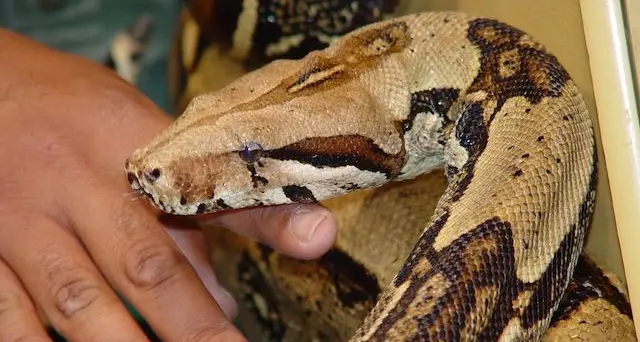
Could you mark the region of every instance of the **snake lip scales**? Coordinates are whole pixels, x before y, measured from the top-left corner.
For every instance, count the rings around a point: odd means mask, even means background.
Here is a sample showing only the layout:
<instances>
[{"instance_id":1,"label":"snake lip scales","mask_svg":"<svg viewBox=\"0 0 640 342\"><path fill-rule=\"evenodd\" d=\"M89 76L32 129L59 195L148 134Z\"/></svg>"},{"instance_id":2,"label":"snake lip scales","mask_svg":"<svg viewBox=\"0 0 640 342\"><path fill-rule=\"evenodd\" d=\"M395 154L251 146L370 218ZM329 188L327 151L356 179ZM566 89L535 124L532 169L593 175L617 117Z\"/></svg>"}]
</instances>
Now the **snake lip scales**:
<instances>
[{"instance_id":1,"label":"snake lip scales","mask_svg":"<svg viewBox=\"0 0 640 342\"><path fill-rule=\"evenodd\" d=\"M556 58L527 34L499 21L450 12L412 14L376 23L351 32L320 51L315 51L300 60L278 60L242 77L219 91L194 98L181 117L153 140L133 153L125 167L131 186L148 195L152 203L171 214L188 215L232 208L319 201L358 189L378 187L390 181L410 179L443 166L449 183L428 225L401 269L380 296L377 303L351 341L537 341L547 328L577 263L593 208L597 176L595 140L589 114L579 90Z\"/></svg>"}]
</instances>

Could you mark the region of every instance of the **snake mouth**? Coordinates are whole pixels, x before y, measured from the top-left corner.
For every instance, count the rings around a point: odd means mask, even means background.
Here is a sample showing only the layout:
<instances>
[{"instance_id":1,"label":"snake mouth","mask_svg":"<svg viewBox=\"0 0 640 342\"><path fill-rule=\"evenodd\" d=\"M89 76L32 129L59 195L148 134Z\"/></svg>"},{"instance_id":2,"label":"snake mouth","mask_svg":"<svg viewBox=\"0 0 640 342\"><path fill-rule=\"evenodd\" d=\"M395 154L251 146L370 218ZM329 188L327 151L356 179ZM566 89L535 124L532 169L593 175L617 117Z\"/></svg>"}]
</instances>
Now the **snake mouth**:
<instances>
[{"instance_id":1,"label":"snake mouth","mask_svg":"<svg viewBox=\"0 0 640 342\"><path fill-rule=\"evenodd\" d=\"M132 172L127 172L127 179L130 186L134 191L140 194L145 191L140 183L137 176Z\"/></svg>"},{"instance_id":2,"label":"snake mouth","mask_svg":"<svg viewBox=\"0 0 640 342\"><path fill-rule=\"evenodd\" d=\"M150 203L154 206L166 213L171 214L176 211L173 207L169 205L164 203L161 199L157 198L149 191L145 187L136 174L132 172L127 172L127 179L129 183L131 188L134 192L138 196L147 198Z\"/></svg>"},{"instance_id":3,"label":"snake mouth","mask_svg":"<svg viewBox=\"0 0 640 342\"><path fill-rule=\"evenodd\" d=\"M153 198L152 194L145 189L137 176L132 172L127 172L127 179L130 186L133 191L138 195L147 197L152 199Z\"/></svg>"},{"instance_id":4,"label":"snake mouth","mask_svg":"<svg viewBox=\"0 0 640 342\"><path fill-rule=\"evenodd\" d=\"M178 212L178 210L169 204L164 202L163 200L155 197L142 186L139 190L134 190L139 196L144 197L155 207L164 212L168 214L174 214Z\"/></svg>"},{"instance_id":5,"label":"snake mouth","mask_svg":"<svg viewBox=\"0 0 640 342\"><path fill-rule=\"evenodd\" d=\"M207 207L204 203L196 203L188 206L176 203L176 200L172 201L166 197L160 195L160 194L149 191L147 187L149 185L144 183L134 172L128 171L127 174L127 178L131 188L137 196L146 198L152 206L167 214L174 215L187 215L198 214Z\"/></svg>"}]
</instances>

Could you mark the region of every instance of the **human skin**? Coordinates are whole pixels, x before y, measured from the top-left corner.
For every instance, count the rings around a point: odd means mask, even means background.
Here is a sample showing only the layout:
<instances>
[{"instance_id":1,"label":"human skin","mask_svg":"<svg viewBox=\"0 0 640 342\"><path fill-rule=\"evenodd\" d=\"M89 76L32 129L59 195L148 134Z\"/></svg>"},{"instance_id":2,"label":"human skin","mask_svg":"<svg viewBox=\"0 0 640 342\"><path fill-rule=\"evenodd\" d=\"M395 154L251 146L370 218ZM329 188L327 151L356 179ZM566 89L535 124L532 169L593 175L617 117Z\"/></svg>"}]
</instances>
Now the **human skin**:
<instances>
[{"instance_id":1,"label":"human skin","mask_svg":"<svg viewBox=\"0 0 640 342\"><path fill-rule=\"evenodd\" d=\"M309 259L318 257L333 244L336 234L336 225L329 211L317 205L294 205L251 209L210 215L191 219L176 217L160 220L158 212L130 190L123 169L124 161L136 147L142 145L170 124L171 119L130 85L105 68L85 59L51 50L16 34L0 29L0 212L0 341L49 341L43 325L50 324L71 341L142 341L146 338L117 296L116 291L129 300L164 341L245 341L243 337L230 322L236 311L235 302L217 282L209 264L202 227L213 225L225 227L296 258Z\"/></svg>"}]
</instances>

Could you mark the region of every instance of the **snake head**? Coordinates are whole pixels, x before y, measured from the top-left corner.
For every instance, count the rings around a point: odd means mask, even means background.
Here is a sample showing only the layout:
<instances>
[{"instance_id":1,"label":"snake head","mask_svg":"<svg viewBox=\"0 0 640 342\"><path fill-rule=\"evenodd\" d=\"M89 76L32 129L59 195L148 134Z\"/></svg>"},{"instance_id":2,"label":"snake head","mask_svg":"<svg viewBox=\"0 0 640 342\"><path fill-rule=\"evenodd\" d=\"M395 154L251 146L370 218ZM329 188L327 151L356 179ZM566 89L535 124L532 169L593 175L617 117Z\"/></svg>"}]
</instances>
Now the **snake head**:
<instances>
[{"instance_id":1,"label":"snake head","mask_svg":"<svg viewBox=\"0 0 640 342\"><path fill-rule=\"evenodd\" d=\"M194 98L182 115L168 128L147 145L137 150L127 161L125 168L132 188L150 199L160 209L173 214L199 214L223 209L319 201L357 189L379 186L400 173L407 159L401 119L409 109L411 96L401 61L389 57L404 50L409 41L406 25L401 22L383 25L375 29L352 34L322 51L314 51L301 60L282 60L273 62L244 76L218 91Z\"/></svg>"},{"instance_id":2,"label":"snake head","mask_svg":"<svg viewBox=\"0 0 640 342\"><path fill-rule=\"evenodd\" d=\"M183 215L206 213L224 209L318 201L357 189L378 186L399 173L405 160L405 151L398 123L383 118L389 116L368 90L357 81L343 82L303 93L290 92L286 90L310 69L298 61L275 62L246 76L219 91L194 98L184 113L163 132L146 145L136 150L127 161L125 167L130 185L135 191L149 198L154 205L167 213ZM398 92L397 105L409 98L408 94Z\"/></svg>"}]
</instances>

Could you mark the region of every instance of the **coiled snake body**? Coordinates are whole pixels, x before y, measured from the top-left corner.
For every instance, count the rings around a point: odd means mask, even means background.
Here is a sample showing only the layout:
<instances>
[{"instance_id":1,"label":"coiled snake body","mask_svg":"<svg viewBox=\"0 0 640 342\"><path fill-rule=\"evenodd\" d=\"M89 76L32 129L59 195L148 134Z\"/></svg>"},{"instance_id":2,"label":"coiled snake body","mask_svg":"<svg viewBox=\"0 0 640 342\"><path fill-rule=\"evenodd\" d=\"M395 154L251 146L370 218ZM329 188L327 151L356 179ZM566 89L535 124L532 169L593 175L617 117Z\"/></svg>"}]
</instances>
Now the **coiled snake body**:
<instances>
[{"instance_id":1,"label":"coiled snake body","mask_svg":"<svg viewBox=\"0 0 640 342\"><path fill-rule=\"evenodd\" d=\"M183 216L233 208L319 201L358 189L378 187L392 180L407 180L443 166L449 183L430 221L405 262L350 341L531 341L541 339L559 305L580 255L592 211L597 177L595 140L589 115L578 89L558 60L528 35L499 21L457 13L445 12L408 15L366 26L299 60L279 60L250 73L217 92L196 97L172 126L132 155L125 165L131 186L164 212Z\"/></svg>"}]
</instances>

